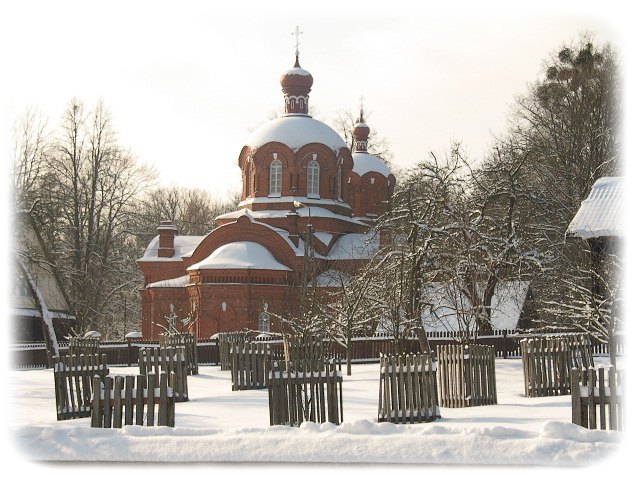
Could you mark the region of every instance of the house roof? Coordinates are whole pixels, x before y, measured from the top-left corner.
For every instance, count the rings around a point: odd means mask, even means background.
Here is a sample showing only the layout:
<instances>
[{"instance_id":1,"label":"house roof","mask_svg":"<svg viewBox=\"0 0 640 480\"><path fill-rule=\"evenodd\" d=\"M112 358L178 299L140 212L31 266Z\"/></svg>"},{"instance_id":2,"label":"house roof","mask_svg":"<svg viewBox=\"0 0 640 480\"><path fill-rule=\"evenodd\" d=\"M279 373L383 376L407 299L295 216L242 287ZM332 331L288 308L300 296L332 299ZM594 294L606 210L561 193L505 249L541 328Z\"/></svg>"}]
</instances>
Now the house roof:
<instances>
[{"instance_id":1,"label":"house roof","mask_svg":"<svg viewBox=\"0 0 640 480\"><path fill-rule=\"evenodd\" d=\"M423 322L426 331L455 331L459 330L458 321L459 312L468 312L470 308L469 302L465 299L457 289L452 289L443 283L431 283L425 287L425 296L434 307L423 311ZM522 313L530 283L526 281L504 281L497 284L495 292L491 302L491 322L494 329L515 329Z\"/></svg>"},{"instance_id":2,"label":"house roof","mask_svg":"<svg viewBox=\"0 0 640 480\"><path fill-rule=\"evenodd\" d=\"M623 202L624 191L623 184L623 177L602 177L594 183L588 196L583 202L568 228L565 235L585 239L615 236L622 236Z\"/></svg>"}]
</instances>

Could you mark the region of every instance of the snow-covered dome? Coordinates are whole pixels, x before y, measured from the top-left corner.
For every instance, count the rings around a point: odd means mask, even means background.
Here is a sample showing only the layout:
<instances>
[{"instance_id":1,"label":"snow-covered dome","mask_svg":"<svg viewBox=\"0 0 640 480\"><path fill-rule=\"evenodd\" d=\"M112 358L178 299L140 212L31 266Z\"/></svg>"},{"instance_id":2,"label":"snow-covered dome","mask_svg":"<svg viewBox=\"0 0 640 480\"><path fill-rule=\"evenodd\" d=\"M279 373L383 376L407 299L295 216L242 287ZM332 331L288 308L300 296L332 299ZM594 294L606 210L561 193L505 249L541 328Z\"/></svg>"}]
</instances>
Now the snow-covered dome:
<instances>
[{"instance_id":1,"label":"snow-covered dome","mask_svg":"<svg viewBox=\"0 0 640 480\"><path fill-rule=\"evenodd\" d=\"M246 141L246 145L256 149L270 142L279 142L286 145L295 151L308 144L313 143L319 143L325 145L336 152L341 148L347 148L344 141L337 132L323 122L314 119L308 116L298 115L290 115L281 117L261 126L252 133Z\"/></svg>"},{"instance_id":2,"label":"snow-covered dome","mask_svg":"<svg viewBox=\"0 0 640 480\"><path fill-rule=\"evenodd\" d=\"M385 178L392 174L392 173L388 166L377 156L364 152L354 152L352 156L354 164L353 172L361 176L361 177L370 172L376 172L382 174Z\"/></svg>"},{"instance_id":3,"label":"snow-covered dome","mask_svg":"<svg viewBox=\"0 0 640 480\"><path fill-rule=\"evenodd\" d=\"M308 71L300 67L296 60L296 66L284 72L281 77L280 82L284 92L296 89L300 89L295 93L302 94L308 94L313 84L313 77Z\"/></svg>"},{"instance_id":4,"label":"snow-covered dome","mask_svg":"<svg viewBox=\"0 0 640 480\"><path fill-rule=\"evenodd\" d=\"M268 249L258 243L246 241L240 241L222 245L206 258L188 268L189 271L207 269L217 270L220 269L238 269L281 270L290 271L291 269L280 263L276 260Z\"/></svg>"}]
</instances>

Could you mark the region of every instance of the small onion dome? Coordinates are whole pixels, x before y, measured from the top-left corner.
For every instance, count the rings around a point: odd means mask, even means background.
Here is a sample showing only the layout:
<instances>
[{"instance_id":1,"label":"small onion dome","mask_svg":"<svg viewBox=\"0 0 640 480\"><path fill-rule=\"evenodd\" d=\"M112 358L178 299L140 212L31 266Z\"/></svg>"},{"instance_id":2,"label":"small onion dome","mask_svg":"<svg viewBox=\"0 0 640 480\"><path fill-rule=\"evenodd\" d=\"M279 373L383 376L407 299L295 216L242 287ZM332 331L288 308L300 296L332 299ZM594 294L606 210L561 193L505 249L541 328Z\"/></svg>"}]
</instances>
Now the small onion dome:
<instances>
[{"instance_id":1,"label":"small onion dome","mask_svg":"<svg viewBox=\"0 0 640 480\"><path fill-rule=\"evenodd\" d=\"M283 73L280 79L280 83L284 93L296 95L305 95L309 93L313 84L313 76L299 65L298 57L296 55L296 61L294 67Z\"/></svg>"},{"instance_id":2,"label":"small onion dome","mask_svg":"<svg viewBox=\"0 0 640 480\"><path fill-rule=\"evenodd\" d=\"M353 135L356 142L368 142L367 141L370 133L370 129L367 124L362 121L358 121L355 125L353 129ZM365 143L365 148L367 144Z\"/></svg>"}]
</instances>

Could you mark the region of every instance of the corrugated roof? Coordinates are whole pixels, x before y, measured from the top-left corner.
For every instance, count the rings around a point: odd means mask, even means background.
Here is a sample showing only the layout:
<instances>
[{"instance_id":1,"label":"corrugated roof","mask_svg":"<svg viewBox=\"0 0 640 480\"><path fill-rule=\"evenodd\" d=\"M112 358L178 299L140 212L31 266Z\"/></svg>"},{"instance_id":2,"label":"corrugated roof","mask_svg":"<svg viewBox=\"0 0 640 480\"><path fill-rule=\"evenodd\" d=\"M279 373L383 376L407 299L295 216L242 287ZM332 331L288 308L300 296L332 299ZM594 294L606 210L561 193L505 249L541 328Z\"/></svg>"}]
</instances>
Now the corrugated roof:
<instances>
[{"instance_id":1,"label":"corrugated roof","mask_svg":"<svg viewBox=\"0 0 640 480\"><path fill-rule=\"evenodd\" d=\"M588 196L582 203L580 208L571 222L566 232L567 236L579 237L585 239L612 236L622 236L623 184L623 177L602 177L595 182Z\"/></svg>"}]
</instances>

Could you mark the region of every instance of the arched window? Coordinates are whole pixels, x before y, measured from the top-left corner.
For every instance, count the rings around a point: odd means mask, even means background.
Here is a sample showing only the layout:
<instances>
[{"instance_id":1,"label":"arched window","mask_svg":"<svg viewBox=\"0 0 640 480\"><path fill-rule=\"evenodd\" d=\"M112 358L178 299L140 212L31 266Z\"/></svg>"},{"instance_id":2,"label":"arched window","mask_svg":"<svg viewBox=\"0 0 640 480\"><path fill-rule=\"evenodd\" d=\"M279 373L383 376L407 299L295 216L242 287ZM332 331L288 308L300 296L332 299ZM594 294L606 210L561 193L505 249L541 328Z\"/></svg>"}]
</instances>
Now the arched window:
<instances>
[{"instance_id":1,"label":"arched window","mask_svg":"<svg viewBox=\"0 0 640 480\"><path fill-rule=\"evenodd\" d=\"M336 186L337 196L338 200L342 200L342 172L341 165L338 166L336 181Z\"/></svg>"},{"instance_id":2,"label":"arched window","mask_svg":"<svg viewBox=\"0 0 640 480\"><path fill-rule=\"evenodd\" d=\"M319 183L320 167L318 163L314 160L309 162L307 168L307 196L312 197L319 198Z\"/></svg>"},{"instance_id":3,"label":"arched window","mask_svg":"<svg viewBox=\"0 0 640 480\"><path fill-rule=\"evenodd\" d=\"M280 196L282 189L282 164L280 160L274 160L270 165L270 183L269 196Z\"/></svg>"},{"instance_id":4,"label":"arched window","mask_svg":"<svg viewBox=\"0 0 640 480\"><path fill-rule=\"evenodd\" d=\"M249 164L247 171L247 196L251 198L254 194L255 186L255 176L254 165L252 161L250 161Z\"/></svg>"}]
</instances>

